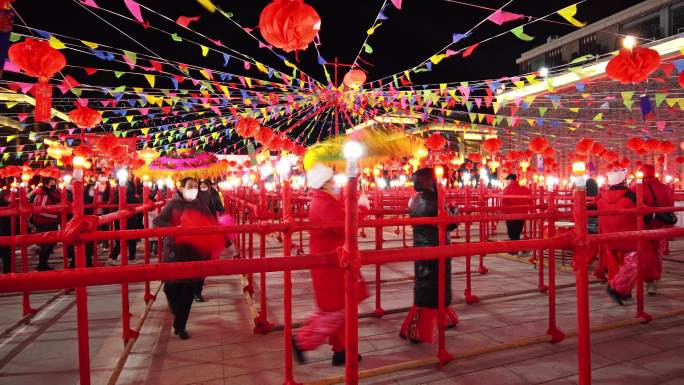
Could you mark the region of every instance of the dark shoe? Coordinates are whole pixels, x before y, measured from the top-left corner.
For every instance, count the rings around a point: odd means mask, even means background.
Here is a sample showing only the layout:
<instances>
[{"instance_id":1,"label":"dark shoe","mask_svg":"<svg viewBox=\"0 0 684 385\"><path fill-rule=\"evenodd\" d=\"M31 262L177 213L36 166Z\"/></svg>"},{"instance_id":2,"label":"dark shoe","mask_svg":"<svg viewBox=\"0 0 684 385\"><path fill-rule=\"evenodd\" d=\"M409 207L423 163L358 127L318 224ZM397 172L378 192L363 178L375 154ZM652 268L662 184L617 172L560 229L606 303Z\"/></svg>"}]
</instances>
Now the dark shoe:
<instances>
[{"instance_id":1,"label":"dark shoe","mask_svg":"<svg viewBox=\"0 0 684 385\"><path fill-rule=\"evenodd\" d=\"M345 350L340 352L334 352L332 359L332 365L335 366L341 366L346 364L346 354ZM362 361L362 357L359 353L358 358L358 362Z\"/></svg>"},{"instance_id":2,"label":"dark shoe","mask_svg":"<svg viewBox=\"0 0 684 385\"><path fill-rule=\"evenodd\" d=\"M508 254L512 256L518 256L518 253L516 252L509 252Z\"/></svg>"},{"instance_id":3,"label":"dark shoe","mask_svg":"<svg viewBox=\"0 0 684 385\"><path fill-rule=\"evenodd\" d=\"M190 337L186 330L175 330L174 333L179 336L180 339L186 340L190 338Z\"/></svg>"},{"instance_id":4,"label":"dark shoe","mask_svg":"<svg viewBox=\"0 0 684 385\"><path fill-rule=\"evenodd\" d=\"M294 335L292 338L292 347L293 355L296 361L300 364L305 364L306 362L304 354L304 351L302 350L298 347Z\"/></svg>"},{"instance_id":5,"label":"dark shoe","mask_svg":"<svg viewBox=\"0 0 684 385\"><path fill-rule=\"evenodd\" d=\"M55 269L47 265L39 265L36 267L36 271L42 272L47 271L51 271Z\"/></svg>"},{"instance_id":6,"label":"dark shoe","mask_svg":"<svg viewBox=\"0 0 684 385\"><path fill-rule=\"evenodd\" d=\"M203 294L195 294L194 298L196 302L205 302L205 300L203 296L201 295Z\"/></svg>"},{"instance_id":7,"label":"dark shoe","mask_svg":"<svg viewBox=\"0 0 684 385\"><path fill-rule=\"evenodd\" d=\"M621 306L624 306L624 304L621 298L621 295L616 291L609 286L607 286L606 289L607 292L611 298L612 299Z\"/></svg>"}]
</instances>

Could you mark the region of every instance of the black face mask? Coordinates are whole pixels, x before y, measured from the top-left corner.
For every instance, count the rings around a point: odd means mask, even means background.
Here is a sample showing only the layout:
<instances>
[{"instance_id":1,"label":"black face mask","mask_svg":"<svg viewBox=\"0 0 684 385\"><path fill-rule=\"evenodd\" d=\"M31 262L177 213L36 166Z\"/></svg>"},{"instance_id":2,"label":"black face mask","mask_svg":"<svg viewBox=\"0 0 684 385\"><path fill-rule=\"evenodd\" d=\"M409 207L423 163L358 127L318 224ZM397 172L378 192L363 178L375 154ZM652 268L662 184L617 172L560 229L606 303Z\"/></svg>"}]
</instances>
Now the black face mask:
<instances>
[{"instance_id":1,"label":"black face mask","mask_svg":"<svg viewBox=\"0 0 684 385\"><path fill-rule=\"evenodd\" d=\"M47 188L52 191L53 191L57 189L57 186L56 185L52 185Z\"/></svg>"}]
</instances>

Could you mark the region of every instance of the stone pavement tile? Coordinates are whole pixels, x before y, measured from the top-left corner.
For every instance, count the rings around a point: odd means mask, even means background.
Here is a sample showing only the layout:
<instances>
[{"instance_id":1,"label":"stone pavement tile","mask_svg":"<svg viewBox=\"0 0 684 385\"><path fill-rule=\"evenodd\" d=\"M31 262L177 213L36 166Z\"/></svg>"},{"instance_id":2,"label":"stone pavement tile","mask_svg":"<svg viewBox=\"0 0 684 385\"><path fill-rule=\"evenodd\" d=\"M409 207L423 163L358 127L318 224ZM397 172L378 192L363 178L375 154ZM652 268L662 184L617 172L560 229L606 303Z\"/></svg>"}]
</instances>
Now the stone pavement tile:
<instances>
[{"instance_id":1,"label":"stone pavement tile","mask_svg":"<svg viewBox=\"0 0 684 385\"><path fill-rule=\"evenodd\" d=\"M656 354L636 359L631 362L634 363L651 371L670 378L679 378L684 384L684 348L675 349L666 351Z\"/></svg>"},{"instance_id":2,"label":"stone pavement tile","mask_svg":"<svg viewBox=\"0 0 684 385\"><path fill-rule=\"evenodd\" d=\"M617 339L600 343L592 344L591 351L599 354L603 356L614 360L618 362L628 361L640 357L652 355L660 352L661 349L636 340L632 337L625 338Z\"/></svg>"},{"instance_id":3,"label":"stone pavement tile","mask_svg":"<svg viewBox=\"0 0 684 385\"><path fill-rule=\"evenodd\" d=\"M637 340L664 350L678 348L684 346L684 328L678 328L649 331L634 338Z\"/></svg>"},{"instance_id":4,"label":"stone pavement tile","mask_svg":"<svg viewBox=\"0 0 684 385\"><path fill-rule=\"evenodd\" d=\"M566 351L524 361L504 366L525 379L529 383L537 383L546 382L575 374L577 371L577 354L573 351ZM615 362L594 353L592 356L592 367L597 368L609 365Z\"/></svg>"},{"instance_id":5,"label":"stone pavement tile","mask_svg":"<svg viewBox=\"0 0 684 385\"><path fill-rule=\"evenodd\" d=\"M214 346L212 347L161 354L160 357L163 361L162 366L162 370L167 370L177 368L184 366L206 364L220 362L223 358L221 346Z\"/></svg>"},{"instance_id":6,"label":"stone pavement tile","mask_svg":"<svg viewBox=\"0 0 684 385\"><path fill-rule=\"evenodd\" d=\"M512 371L502 367L499 367L475 372L434 382L429 382L430 385L480 385L489 385L493 384L502 385L527 385L528 383L521 377Z\"/></svg>"},{"instance_id":7,"label":"stone pavement tile","mask_svg":"<svg viewBox=\"0 0 684 385\"><path fill-rule=\"evenodd\" d=\"M169 331L169 336L166 347L166 354L171 353L206 348L213 347L221 345L221 334L194 333L192 328L188 325L188 332L192 338L185 340L183 340L173 334L172 327Z\"/></svg>"},{"instance_id":8,"label":"stone pavement tile","mask_svg":"<svg viewBox=\"0 0 684 385\"><path fill-rule=\"evenodd\" d=\"M205 364L185 366L166 370L156 373L151 373L148 380L150 385L184 385L198 383L198 382L222 379L224 376L224 369L222 363L208 363L210 364Z\"/></svg>"},{"instance_id":9,"label":"stone pavement tile","mask_svg":"<svg viewBox=\"0 0 684 385\"><path fill-rule=\"evenodd\" d=\"M510 349L481 355L469 358L456 360L455 364L469 372L493 368L509 364L534 358L547 356L552 353L546 344L543 343L514 349Z\"/></svg>"},{"instance_id":10,"label":"stone pavement tile","mask_svg":"<svg viewBox=\"0 0 684 385\"><path fill-rule=\"evenodd\" d=\"M282 385L283 381L284 375L282 370L264 370L259 372L236 376L231 376L229 372L226 372L226 376L224 380L224 384L229 385ZM296 373L294 377L297 382L302 382L304 379Z\"/></svg>"},{"instance_id":11,"label":"stone pavement tile","mask_svg":"<svg viewBox=\"0 0 684 385\"><path fill-rule=\"evenodd\" d=\"M654 385L659 384L668 379L667 378L643 368L636 364L627 362L624 362L592 370L592 383L604 385ZM578 382L578 377L575 375L568 379Z\"/></svg>"},{"instance_id":12,"label":"stone pavement tile","mask_svg":"<svg viewBox=\"0 0 684 385\"><path fill-rule=\"evenodd\" d=\"M565 378L561 379L559 379L548 382L541 384L539 385L576 385L577 383L569 379Z\"/></svg>"}]
</instances>

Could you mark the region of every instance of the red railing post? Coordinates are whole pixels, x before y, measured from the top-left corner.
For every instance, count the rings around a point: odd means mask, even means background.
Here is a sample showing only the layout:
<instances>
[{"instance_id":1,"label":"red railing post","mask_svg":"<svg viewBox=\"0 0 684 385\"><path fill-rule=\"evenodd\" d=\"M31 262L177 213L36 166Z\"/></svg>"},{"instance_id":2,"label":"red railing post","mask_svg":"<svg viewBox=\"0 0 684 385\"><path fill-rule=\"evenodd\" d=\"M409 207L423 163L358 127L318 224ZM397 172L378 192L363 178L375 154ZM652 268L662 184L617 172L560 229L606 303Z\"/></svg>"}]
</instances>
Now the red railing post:
<instances>
[{"instance_id":1,"label":"red railing post","mask_svg":"<svg viewBox=\"0 0 684 385\"><path fill-rule=\"evenodd\" d=\"M588 265L591 255L587 241L587 224L586 201L586 194L583 177L575 178L577 187L575 193L573 212L575 227L576 242L573 265L576 279L576 298L578 323L577 332L579 385L591 385L591 359L590 336L589 305L588 280Z\"/></svg>"},{"instance_id":2,"label":"red railing post","mask_svg":"<svg viewBox=\"0 0 684 385\"><path fill-rule=\"evenodd\" d=\"M445 325L446 311L445 307L446 293L446 258L442 255L438 260L439 265L438 270L438 361L439 359L438 367L442 367L452 360L453 356L446 350ZM438 218L443 219L448 215L446 211L446 203L444 189L441 183L441 178L438 177L437 184L437 198ZM438 225L438 237L439 245L442 246L446 244L446 226L443 222Z\"/></svg>"},{"instance_id":3,"label":"red railing post","mask_svg":"<svg viewBox=\"0 0 684 385\"><path fill-rule=\"evenodd\" d=\"M122 283L121 286L122 322L122 335L124 346L128 341L128 340L137 336L137 333L131 329L130 324L131 315L129 301L129 287L128 283ZM118 210L122 211L127 209L126 192L127 188L126 183L120 183L118 187ZM122 266L128 265L128 254L127 239L119 239L119 259ZM119 221L120 230L126 230L127 218L120 218Z\"/></svg>"},{"instance_id":4,"label":"red railing post","mask_svg":"<svg viewBox=\"0 0 684 385\"><path fill-rule=\"evenodd\" d=\"M67 212L68 202L67 197L66 188L60 188L60 204L66 207L60 211L60 228L63 229L65 228L67 221ZM67 249L68 251L68 246L67 242L62 242L63 253L63 268L65 269L69 266L68 256ZM74 253L74 258L76 258L75 255Z\"/></svg>"},{"instance_id":5,"label":"red railing post","mask_svg":"<svg viewBox=\"0 0 684 385\"><path fill-rule=\"evenodd\" d=\"M542 292L546 292L548 288L544 281L544 249L536 249L535 252L537 253L538 263L538 289ZM545 190L543 185L539 185L538 198L534 201L534 205L540 207L534 209L534 212L542 212L541 206L542 206L544 202ZM537 234L538 238L540 239L544 238L544 219L540 219L536 221L538 225Z\"/></svg>"},{"instance_id":6,"label":"red railing post","mask_svg":"<svg viewBox=\"0 0 684 385\"><path fill-rule=\"evenodd\" d=\"M19 212L20 234L28 234L28 211L30 209L27 197L26 189L23 187L19 187ZM38 311L32 308L30 302L30 295L28 291L22 291L22 313L24 317L30 314L34 314ZM26 273L29 271L28 262L28 247L26 244L22 244L20 248L21 256L21 269L22 273Z\"/></svg>"},{"instance_id":7,"label":"red railing post","mask_svg":"<svg viewBox=\"0 0 684 385\"><path fill-rule=\"evenodd\" d=\"M292 291L291 270L284 270L284 331L285 353L285 374L284 385L297 385L298 383L294 381L293 371L292 348L292 341L293 337L292 328ZM290 224L292 219L291 214L291 207L290 184L290 180L284 177L282 190L283 198L283 206L282 215L283 223ZM290 256L292 241L291 231L285 229L283 233L284 256Z\"/></svg>"},{"instance_id":8,"label":"red railing post","mask_svg":"<svg viewBox=\"0 0 684 385\"><path fill-rule=\"evenodd\" d=\"M464 291L464 296L466 304L471 304L479 302L478 297L472 294L471 273L471 255L466 255L465 260L466 283L466 287ZM467 213L472 213L471 208L471 192L470 187L466 185L465 188L465 208ZM465 225L465 242L470 244L471 238L471 222L467 222Z\"/></svg>"},{"instance_id":9,"label":"red railing post","mask_svg":"<svg viewBox=\"0 0 684 385\"><path fill-rule=\"evenodd\" d=\"M564 333L557 328L556 317L556 295L555 272L555 249L551 247L548 251L548 259L549 263L548 268L549 318L549 326L546 334L552 337L551 342L561 342L565 337ZM548 238L552 238L556 236L555 220L556 214L555 195L553 192L549 194L548 205L548 211L550 215L548 222Z\"/></svg>"},{"instance_id":10,"label":"red railing post","mask_svg":"<svg viewBox=\"0 0 684 385\"><path fill-rule=\"evenodd\" d=\"M381 317L384 315L384 311L381 305L381 265L376 263L375 268L375 310L374 312L376 317ZM378 225L375 229L375 250L382 250L383 246L383 227ZM380 203L376 209L380 210L382 209L382 205ZM380 214L375 217L381 220L383 216Z\"/></svg>"},{"instance_id":11,"label":"red railing post","mask_svg":"<svg viewBox=\"0 0 684 385\"><path fill-rule=\"evenodd\" d=\"M144 237L144 264L150 264L150 241L149 237ZM150 300L157 298L152 294L151 295L150 282L145 280L144 291L144 300L147 304ZM150 191L149 186L143 185L143 195L142 199L143 205L147 206L150 202ZM149 229L149 209L146 208L143 212L143 225L144 229Z\"/></svg>"},{"instance_id":12,"label":"red railing post","mask_svg":"<svg viewBox=\"0 0 684 385\"><path fill-rule=\"evenodd\" d=\"M77 324L77 331L79 362L80 385L90 385L91 381L90 374L89 333L88 318L88 300L87 287L79 286L76 290ZM83 198L83 183L80 177L75 177L73 181L73 217L75 218L84 215ZM76 268L81 269L86 267L85 247L83 243L79 243L74 245L75 262Z\"/></svg>"},{"instance_id":13,"label":"red railing post","mask_svg":"<svg viewBox=\"0 0 684 385\"><path fill-rule=\"evenodd\" d=\"M347 169L347 179L345 202L345 234L344 257L342 262L345 278L345 314L346 360L345 373L346 385L358 385L358 280L361 264L358 246L358 212L357 177L356 160L348 160Z\"/></svg>"},{"instance_id":14,"label":"red railing post","mask_svg":"<svg viewBox=\"0 0 684 385\"><path fill-rule=\"evenodd\" d=\"M636 288L637 309L636 318L643 318L645 323L649 322L652 318L651 315L644 311L644 278L645 256L646 245L644 241L639 238L637 240L637 272L635 289ZM644 219L642 211L646 207L643 200L644 187L641 179L637 179L636 192L636 203L638 210L636 215L637 227L638 232L644 230Z\"/></svg>"}]
</instances>

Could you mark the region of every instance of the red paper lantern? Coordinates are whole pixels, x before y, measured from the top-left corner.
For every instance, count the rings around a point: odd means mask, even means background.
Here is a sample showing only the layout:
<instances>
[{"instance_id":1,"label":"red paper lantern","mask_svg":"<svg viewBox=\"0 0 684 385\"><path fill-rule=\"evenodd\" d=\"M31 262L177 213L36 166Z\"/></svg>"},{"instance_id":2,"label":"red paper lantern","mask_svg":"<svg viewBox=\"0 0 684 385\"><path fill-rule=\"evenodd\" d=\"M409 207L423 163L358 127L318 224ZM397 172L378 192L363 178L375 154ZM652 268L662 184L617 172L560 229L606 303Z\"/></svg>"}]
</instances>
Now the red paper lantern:
<instances>
[{"instance_id":1,"label":"red paper lantern","mask_svg":"<svg viewBox=\"0 0 684 385\"><path fill-rule=\"evenodd\" d=\"M669 141L663 141L659 143L658 150L660 153L667 154L674 152L676 148L675 144Z\"/></svg>"},{"instance_id":2,"label":"red paper lantern","mask_svg":"<svg viewBox=\"0 0 684 385\"><path fill-rule=\"evenodd\" d=\"M583 138L576 144L575 149L575 153L582 155L588 155L595 143L593 140L587 138Z\"/></svg>"},{"instance_id":3,"label":"red paper lantern","mask_svg":"<svg viewBox=\"0 0 684 385\"><path fill-rule=\"evenodd\" d=\"M537 137L535 138L529 142L528 147L531 152L536 153L542 153L549 145L548 141L545 138L541 137Z\"/></svg>"},{"instance_id":4,"label":"red paper lantern","mask_svg":"<svg viewBox=\"0 0 684 385\"><path fill-rule=\"evenodd\" d=\"M638 137L634 137L629 139L626 143L626 147L632 151L637 152L642 149L644 145L644 141Z\"/></svg>"},{"instance_id":5,"label":"red paper lantern","mask_svg":"<svg viewBox=\"0 0 684 385\"><path fill-rule=\"evenodd\" d=\"M102 117L99 111L93 109L85 106L80 106L73 110L69 113L69 117L70 121L80 128L90 128L94 127L102 121Z\"/></svg>"},{"instance_id":6,"label":"red paper lantern","mask_svg":"<svg viewBox=\"0 0 684 385\"><path fill-rule=\"evenodd\" d=\"M295 146L296 146L293 140L289 138L286 137L282 139L282 143L281 146L283 150L288 152L290 153L294 152Z\"/></svg>"},{"instance_id":7,"label":"red paper lantern","mask_svg":"<svg viewBox=\"0 0 684 385\"><path fill-rule=\"evenodd\" d=\"M287 52L306 49L320 30L321 20L314 8L304 3L303 0L274 0L263 9L259 21L259 30L266 41L270 44Z\"/></svg>"},{"instance_id":8,"label":"red paper lantern","mask_svg":"<svg viewBox=\"0 0 684 385\"><path fill-rule=\"evenodd\" d=\"M241 136L245 138L252 137L260 127L258 121L253 118L249 117L244 117L239 120L235 126L235 131Z\"/></svg>"},{"instance_id":9,"label":"red paper lantern","mask_svg":"<svg viewBox=\"0 0 684 385\"><path fill-rule=\"evenodd\" d=\"M595 155L599 155L603 152L605 151L605 147L603 144L599 143L594 143L591 148L590 153Z\"/></svg>"},{"instance_id":10,"label":"red paper lantern","mask_svg":"<svg viewBox=\"0 0 684 385\"><path fill-rule=\"evenodd\" d=\"M303 145L297 144L294 149L294 154L299 157L300 157L304 156L306 152L306 148Z\"/></svg>"},{"instance_id":11,"label":"red paper lantern","mask_svg":"<svg viewBox=\"0 0 684 385\"><path fill-rule=\"evenodd\" d=\"M22 169L20 167L13 165L11 165L4 168L3 169L3 173L5 177L20 177L22 173Z\"/></svg>"},{"instance_id":12,"label":"red paper lantern","mask_svg":"<svg viewBox=\"0 0 684 385\"><path fill-rule=\"evenodd\" d=\"M680 87L684 88L684 69L680 74L678 78L678 82L680 86Z\"/></svg>"},{"instance_id":13,"label":"red paper lantern","mask_svg":"<svg viewBox=\"0 0 684 385\"><path fill-rule=\"evenodd\" d=\"M93 149L88 146L82 144L78 146L74 148L73 148L72 152L74 156L80 156L84 158L88 158L92 156L93 154Z\"/></svg>"},{"instance_id":14,"label":"red paper lantern","mask_svg":"<svg viewBox=\"0 0 684 385\"><path fill-rule=\"evenodd\" d=\"M519 158L517 159L528 159L532 157L534 153L530 150L525 150L527 151L521 152Z\"/></svg>"},{"instance_id":15,"label":"red paper lantern","mask_svg":"<svg viewBox=\"0 0 684 385\"><path fill-rule=\"evenodd\" d=\"M273 136L273 137L267 145L268 149L272 151L280 151L282 148L282 138L276 135Z\"/></svg>"},{"instance_id":16,"label":"red paper lantern","mask_svg":"<svg viewBox=\"0 0 684 385\"><path fill-rule=\"evenodd\" d=\"M346 73L343 79L344 84L348 87L353 88L358 88L366 82L367 77L365 72L359 69L353 69Z\"/></svg>"},{"instance_id":17,"label":"red paper lantern","mask_svg":"<svg viewBox=\"0 0 684 385\"><path fill-rule=\"evenodd\" d=\"M441 134L437 133L433 133L426 139L424 143L427 148L431 150L436 151L443 149L446 145L447 141L446 140Z\"/></svg>"},{"instance_id":18,"label":"red paper lantern","mask_svg":"<svg viewBox=\"0 0 684 385\"><path fill-rule=\"evenodd\" d=\"M653 152L657 151L660 145L659 141L655 139L649 139L644 142L642 149L648 152Z\"/></svg>"},{"instance_id":19,"label":"red paper lantern","mask_svg":"<svg viewBox=\"0 0 684 385\"><path fill-rule=\"evenodd\" d=\"M606 67L606 75L611 79L619 81L623 83L638 83L646 80L651 73L657 69L660 63L660 56L658 52L649 48L636 46L630 50L626 48L621 50L617 56L610 60Z\"/></svg>"},{"instance_id":20,"label":"red paper lantern","mask_svg":"<svg viewBox=\"0 0 684 385\"><path fill-rule=\"evenodd\" d=\"M257 130L254 136L255 140L265 146L267 146L273 138L275 134L271 128L264 126L262 126Z\"/></svg>"},{"instance_id":21,"label":"red paper lantern","mask_svg":"<svg viewBox=\"0 0 684 385\"><path fill-rule=\"evenodd\" d=\"M484 140L484 141L482 145L483 149L491 154L492 153L499 151L503 144L502 140L498 138L491 138Z\"/></svg>"},{"instance_id":22,"label":"red paper lantern","mask_svg":"<svg viewBox=\"0 0 684 385\"><path fill-rule=\"evenodd\" d=\"M547 147L547 148L543 150L542 155L545 159L544 160L545 162L553 156L555 152L553 148L549 147Z\"/></svg>"},{"instance_id":23,"label":"red paper lantern","mask_svg":"<svg viewBox=\"0 0 684 385\"><path fill-rule=\"evenodd\" d=\"M680 156L679 156L675 158L675 162L679 164L684 164L684 157Z\"/></svg>"},{"instance_id":24,"label":"red paper lantern","mask_svg":"<svg viewBox=\"0 0 684 385\"><path fill-rule=\"evenodd\" d=\"M63 54L50 46L48 42L30 38L26 38L21 42L13 44L8 51L8 58L28 75L38 78L38 82L31 90L35 97L36 101L34 112L34 119L38 122L44 122L49 120L51 116L51 106L52 88L48 81L53 75L61 70L66 65L66 60Z\"/></svg>"},{"instance_id":25,"label":"red paper lantern","mask_svg":"<svg viewBox=\"0 0 684 385\"><path fill-rule=\"evenodd\" d=\"M482 158L482 155L478 153L471 153L467 155L468 159L475 163L477 163L481 162Z\"/></svg>"},{"instance_id":26,"label":"red paper lantern","mask_svg":"<svg viewBox=\"0 0 684 385\"><path fill-rule=\"evenodd\" d=\"M613 162L617 160L618 156L618 155L615 151L609 150L602 152L601 157L602 159L607 162Z\"/></svg>"},{"instance_id":27,"label":"red paper lantern","mask_svg":"<svg viewBox=\"0 0 684 385\"><path fill-rule=\"evenodd\" d=\"M97 139L96 146L101 152L106 153L110 151L110 150L118 145L118 138L111 134L107 134Z\"/></svg>"}]
</instances>

